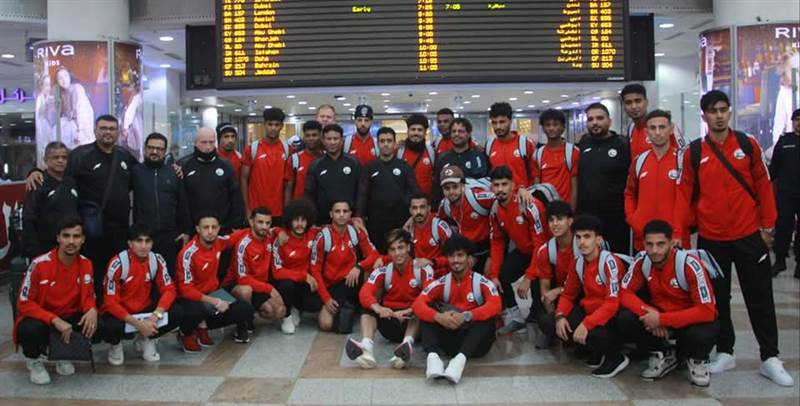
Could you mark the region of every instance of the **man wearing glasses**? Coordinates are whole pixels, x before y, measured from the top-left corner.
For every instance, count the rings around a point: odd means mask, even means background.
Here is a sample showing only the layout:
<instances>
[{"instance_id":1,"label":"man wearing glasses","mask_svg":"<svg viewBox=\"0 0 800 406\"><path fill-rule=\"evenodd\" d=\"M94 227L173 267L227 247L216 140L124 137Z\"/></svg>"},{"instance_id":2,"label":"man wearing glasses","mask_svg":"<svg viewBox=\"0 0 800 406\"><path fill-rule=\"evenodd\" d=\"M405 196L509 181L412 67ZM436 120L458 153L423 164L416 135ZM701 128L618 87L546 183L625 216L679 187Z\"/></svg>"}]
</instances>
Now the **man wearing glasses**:
<instances>
[{"instance_id":1,"label":"man wearing glasses","mask_svg":"<svg viewBox=\"0 0 800 406\"><path fill-rule=\"evenodd\" d=\"M188 239L192 225L189 212L185 189L182 187L182 183L171 166L165 164L165 156L168 144L167 138L162 134L155 132L148 135L145 141L144 152L144 164L135 166L132 170L131 184L133 192L133 215L135 224L146 224L152 231L153 251L163 256L166 262L168 271L174 278L175 262L178 251Z\"/></svg>"}]
</instances>

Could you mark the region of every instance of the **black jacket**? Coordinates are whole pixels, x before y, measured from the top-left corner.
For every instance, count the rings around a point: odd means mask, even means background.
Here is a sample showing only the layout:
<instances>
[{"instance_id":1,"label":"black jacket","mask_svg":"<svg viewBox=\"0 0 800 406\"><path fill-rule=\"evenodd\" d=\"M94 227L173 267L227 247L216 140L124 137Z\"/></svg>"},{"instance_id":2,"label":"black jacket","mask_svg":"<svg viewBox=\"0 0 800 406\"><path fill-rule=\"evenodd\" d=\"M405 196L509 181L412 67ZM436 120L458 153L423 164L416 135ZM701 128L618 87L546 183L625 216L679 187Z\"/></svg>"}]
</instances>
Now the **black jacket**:
<instances>
[{"instance_id":1,"label":"black jacket","mask_svg":"<svg viewBox=\"0 0 800 406\"><path fill-rule=\"evenodd\" d=\"M581 152L578 180L578 195L577 210L582 213L600 216L604 213L624 213L624 193L631 161L629 142L627 138L621 136L612 131L610 137L605 139L597 139L588 134L584 135L578 145Z\"/></svg>"},{"instance_id":2,"label":"black jacket","mask_svg":"<svg viewBox=\"0 0 800 406\"><path fill-rule=\"evenodd\" d=\"M772 158L769 168L769 173L772 180L776 183L778 195L796 198L800 198L800 135L793 133L786 133L779 138L773 149Z\"/></svg>"},{"instance_id":3,"label":"black jacket","mask_svg":"<svg viewBox=\"0 0 800 406\"><path fill-rule=\"evenodd\" d=\"M77 208L79 196L75 182L71 177L66 176L60 181L50 176L47 172L43 172L44 180L42 185L35 190L27 191L23 208L23 252L29 258L33 258L48 251L56 246L56 233L57 223L64 217L77 215Z\"/></svg>"},{"instance_id":4,"label":"black jacket","mask_svg":"<svg viewBox=\"0 0 800 406\"><path fill-rule=\"evenodd\" d=\"M408 207L410 196L419 190L414 172L406 162L395 157L389 161L384 161L379 158L367 163L361 176L356 214L360 216L368 216L371 222L383 218L400 218L404 219L408 217Z\"/></svg>"},{"instance_id":5,"label":"black jacket","mask_svg":"<svg viewBox=\"0 0 800 406\"><path fill-rule=\"evenodd\" d=\"M317 224L326 224L330 221L329 212L334 202L344 200L350 202L354 213L362 169L356 158L348 154L342 153L336 160L332 159L326 154L314 161L308 169L304 191L305 196L315 204L318 212L317 219Z\"/></svg>"},{"instance_id":6,"label":"black jacket","mask_svg":"<svg viewBox=\"0 0 800 406\"><path fill-rule=\"evenodd\" d=\"M184 177L183 182L188 202L188 206L192 224L196 222L200 214L213 213L221 220L221 234L229 233L233 229L237 229L243 227L244 213L244 207L239 184L232 166L227 161L216 156L210 160L204 160L192 154L180 160Z\"/></svg>"},{"instance_id":7,"label":"black jacket","mask_svg":"<svg viewBox=\"0 0 800 406\"><path fill-rule=\"evenodd\" d=\"M133 206L133 212L134 222L146 224L156 233L169 233L173 238L181 233L192 234L187 198L183 183L177 176L171 166L162 164L155 166L142 164L134 167L132 172Z\"/></svg>"}]
</instances>

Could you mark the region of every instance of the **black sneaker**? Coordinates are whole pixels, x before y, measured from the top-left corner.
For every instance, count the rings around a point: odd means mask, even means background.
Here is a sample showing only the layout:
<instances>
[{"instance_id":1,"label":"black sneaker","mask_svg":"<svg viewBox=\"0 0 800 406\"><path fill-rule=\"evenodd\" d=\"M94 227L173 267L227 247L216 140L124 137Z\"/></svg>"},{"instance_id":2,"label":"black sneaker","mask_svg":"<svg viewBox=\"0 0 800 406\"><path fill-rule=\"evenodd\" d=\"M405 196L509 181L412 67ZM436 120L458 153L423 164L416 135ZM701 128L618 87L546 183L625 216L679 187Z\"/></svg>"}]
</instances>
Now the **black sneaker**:
<instances>
[{"instance_id":1,"label":"black sneaker","mask_svg":"<svg viewBox=\"0 0 800 406\"><path fill-rule=\"evenodd\" d=\"M587 360L585 364L587 367L596 368L600 367L603 363L606 357L602 354L591 352L589 355Z\"/></svg>"},{"instance_id":2,"label":"black sneaker","mask_svg":"<svg viewBox=\"0 0 800 406\"><path fill-rule=\"evenodd\" d=\"M785 257L781 256L776 256L776 258L775 262L772 266L772 273L773 277L774 277L778 276L781 272L785 271L787 268Z\"/></svg>"},{"instance_id":3,"label":"black sneaker","mask_svg":"<svg viewBox=\"0 0 800 406\"><path fill-rule=\"evenodd\" d=\"M254 319L250 319L246 322L246 326L248 333L252 334L255 332Z\"/></svg>"},{"instance_id":4,"label":"black sneaker","mask_svg":"<svg viewBox=\"0 0 800 406\"><path fill-rule=\"evenodd\" d=\"M403 362L408 363L410 360L413 352L413 348L410 343L406 341L402 343L396 347L393 354L402 360Z\"/></svg>"},{"instance_id":5,"label":"black sneaker","mask_svg":"<svg viewBox=\"0 0 800 406\"><path fill-rule=\"evenodd\" d=\"M251 342L250 341L250 339L249 334L246 329L243 331L236 331L233 336L236 343L242 343L242 344Z\"/></svg>"},{"instance_id":6,"label":"black sneaker","mask_svg":"<svg viewBox=\"0 0 800 406\"><path fill-rule=\"evenodd\" d=\"M592 376L600 378L612 378L627 367L629 363L629 359L626 355L618 354L615 356L604 359L604 362L599 367L592 371Z\"/></svg>"},{"instance_id":7,"label":"black sneaker","mask_svg":"<svg viewBox=\"0 0 800 406\"><path fill-rule=\"evenodd\" d=\"M354 360L364 353L363 345L362 347L361 342L352 338L348 338L345 348L345 352L349 359Z\"/></svg>"}]
</instances>

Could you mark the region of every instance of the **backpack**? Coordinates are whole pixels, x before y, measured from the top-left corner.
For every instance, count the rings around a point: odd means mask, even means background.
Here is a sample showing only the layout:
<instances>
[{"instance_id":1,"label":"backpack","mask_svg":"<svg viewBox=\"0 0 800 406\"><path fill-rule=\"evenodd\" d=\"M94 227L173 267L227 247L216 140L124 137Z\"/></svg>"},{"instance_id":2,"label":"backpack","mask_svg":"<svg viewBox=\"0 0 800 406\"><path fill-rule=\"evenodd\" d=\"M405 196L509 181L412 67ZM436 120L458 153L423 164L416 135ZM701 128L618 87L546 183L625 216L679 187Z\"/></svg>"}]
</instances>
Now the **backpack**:
<instances>
[{"instance_id":1,"label":"backpack","mask_svg":"<svg viewBox=\"0 0 800 406\"><path fill-rule=\"evenodd\" d=\"M477 273L473 272L472 277L472 293L475 300L475 303L479 306L483 305L485 301L480 287L481 281L484 277ZM446 303L449 303L450 294L452 279L452 273L449 273L443 277L444 288L442 300Z\"/></svg>"},{"instance_id":2,"label":"backpack","mask_svg":"<svg viewBox=\"0 0 800 406\"><path fill-rule=\"evenodd\" d=\"M546 242L549 262L555 271L557 263L558 248L557 245L556 237L553 237ZM573 238L572 244L573 254L574 257L577 258L581 256L579 249L578 251L577 241Z\"/></svg>"},{"instance_id":3,"label":"backpack","mask_svg":"<svg viewBox=\"0 0 800 406\"><path fill-rule=\"evenodd\" d=\"M432 240L434 241L435 245L439 245L441 239L438 230L440 225L443 225L447 229L446 233L449 238L450 234L448 222L443 221L437 217L433 217L431 226L431 230Z\"/></svg>"},{"instance_id":4,"label":"backpack","mask_svg":"<svg viewBox=\"0 0 800 406\"><path fill-rule=\"evenodd\" d=\"M300 163L299 152L295 152L290 156L291 166L293 171L295 172L299 169L300 165Z\"/></svg>"},{"instance_id":5,"label":"backpack","mask_svg":"<svg viewBox=\"0 0 800 406\"><path fill-rule=\"evenodd\" d=\"M433 270L428 267L422 267L418 266L417 262L413 260L412 265L412 270L414 275L414 279L418 285L415 286L422 288L423 284L422 273L423 269L427 268L426 272L431 275L433 274ZM388 292L390 288L393 275L393 263L391 263L384 267L385 272L384 281L384 291Z\"/></svg>"},{"instance_id":6,"label":"backpack","mask_svg":"<svg viewBox=\"0 0 800 406\"><path fill-rule=\"evenodd\" d=\"M637 156L635 160L634 169L635 180L638 184L640 174L645 163L649 155L652 150L646 150ZM676 161L676 169L679 177L682 172L683 164L683 151L681 150L676 151L677 156Z\"/></svg>"},{"instance_id":7,"label":"backpack","mask_svg":"<svg viewBox=\"0 0 800 406\"><path fill-rule=\"evenodd\" d=\"M565 163L569 173L571 171L573 166L573 162L574 144L567 142L565 145ZM545 146L540 146L542 147L538 147L535 153L535 158L537 162L540 173L542 169L542 159L544 151Z\"/></svg>"},{"instance_id":8,"label":"backpack","mask_svg":"<svg viewBox=\"0 0 800 406\"><path fill-rule=\"evenodd\" d=\"M542 221L542 217L537 206L532 203L526 207L521 201L518 202L519 212L524 216L526 211L530 214L532 219L534 223L534 230L538 233L544 232L545 222ZM496 219L499 202L495 200L492 205L490 215Z\"/></svg>"},{"instance_id":9,"label":"backpack","mask_svg":"<svg viewBox=\"0 0 800 406\"><path fill-rule=\"evenodd\" d=\"M254 163L256 161L257 155L258 145L260 141L261 140L254 140L250 145L250 151L251 159ZM283 148L284 156L285 158L290 156L289 155L289 148L288 144L284 141L280 139L280 142Z\"/></svg>"},{"instance_id":10,"label":"backpack","mask_svg":"<svg viewBox=\"0 0 800 406\"><path fill-rule=\"evenodd\" d=\"M348 154L350 154L350 149L352 146L354 134L353 136L352 134L345 137L344 140L343 153ZM374 153L376 157L380 156L380 154L379 150L377 146L377 142L373 142L373 147ZM371 138L371 134L369 137Z\"/></svg>"},{"instance_id":11,"label":"backpack","mask_svg":"<svg viewBox=\"0 0 800 406\"><path fill-rule=\"evenodd\" d=\"M332 238L331 231L329 227L324 227L320 232L322 236L323 240L323 248L326 253L330 252L332 248ZM358 246L359 242L358 234L356 229L353 225L347 224L347 232L349 236L352 247Z\"/></svg>"},{"instance_id":12,"label":"backpack","mask_svg":"<svg viewBox=\"0 0 800 406\"><path fill-rule=\"evenodd\" d=\"M482 189L482 192L489 192L490 188L490 184L487 178L474 179L468 178L465 185L464 196L473 210L481 216L485 217L490 214L490 209L486 209L480 204L476 195L473 189L477 188ZM444 199L442 202L444 211L447 216L452 218L450 203L448 199Z\"/></svg>"},{"instance_id":13,"label":"backpack","mask_svg":"<svg viewBox=\"0 0 800 406\"><path fill-rule=\"evenodd\" d=\"M725 275L719 265L711 253L703 249L689 250L684 250L680 249L676 251L676 255L674 263L676 279L681 289L688 292L689 288L685 273L685 267L690 256L700 260L704 267L707 271L710 279L722 278ZM637 262L642 262L641 270L645 278L649 278L653 265L650 259L643 250L637 256ZM695 272L700 271L700 269L696 269L693 263L689 262ZM629 279L626 274L626 280Z\"/></svg>"},{"instance_id":14,"label":"backpack","mask_svg":"<svg viewBox=\"0 0 800 406\"><path fill-rule=\"evenodd\" d=\"M521 157L524 161L527 156L527 142L528 138L523 135L518 135L518 142L517 149L520 159ZM496 137L492 137L488 139L486 146L485 151L487 157L491 156L491 150Z\"/></svg>"},{"instance_id":15,"label":"backpack","mask_svg":"<svg viewBox=\"0 0 800 406\"><path fill-rule=\"evenodd\" d=\"M556 200L560 200L561 198L557 190L552 184L548 183L539 183L526 188L533 196L539 200L546 206L550 203Z\"/></svg>"},{"instance_id":16,"label":"backpack","mask_svg":"<svg viewBox=\"0 0 800 406\"><path fill-rule=\"evenodd\" d=\"M702 158L702 144L703 138L701 137L692 141L688 147L690 159L690 163L694 171L693 199L693 201L699 197L699 172L700 162ZM738 131L734 131L735 136L740 148L750 160L751 169L753 164L753 149L751 144L748 139L748 135L743 132ZM682 157L679 157L679 162L682 162Z\"/></svg>"},{"instance_id":17,"label":"backpack","mask_svg":"<svg viewBox=\"0 0 800 406\"><path fill-rule=\"evenodd\" d=\"M619 272L616 261L614 261L612 255L617 257L629 266L633 263L633 258L624 254L612 253L604 249L599 253L599 267L598 274L601 282L605 285L608 281L608 277L606 275L606 268L608 268L608 272ZM577 258L576 267L575 269L583 285L584 280L584 274L585 260L580 254ZM612 286L612 290L616 290L616 286Z\"/></svg>"},{"instance_id":18,"label":"backpack","mask_svg":"<svg viewBox=\"0 0 800 406\"><path fill-rule=\"evenodd\" d=\"M120 278L121 284L124 284L128 277L130 270L130 260L129 255L127 250L120 252L118 256L121 265L121 269ZM148 264L149 268L150 280L155 280L156 275L158 271L158 258L156 253L150 252L148 255Z\"/></svg>"}]
</instances>

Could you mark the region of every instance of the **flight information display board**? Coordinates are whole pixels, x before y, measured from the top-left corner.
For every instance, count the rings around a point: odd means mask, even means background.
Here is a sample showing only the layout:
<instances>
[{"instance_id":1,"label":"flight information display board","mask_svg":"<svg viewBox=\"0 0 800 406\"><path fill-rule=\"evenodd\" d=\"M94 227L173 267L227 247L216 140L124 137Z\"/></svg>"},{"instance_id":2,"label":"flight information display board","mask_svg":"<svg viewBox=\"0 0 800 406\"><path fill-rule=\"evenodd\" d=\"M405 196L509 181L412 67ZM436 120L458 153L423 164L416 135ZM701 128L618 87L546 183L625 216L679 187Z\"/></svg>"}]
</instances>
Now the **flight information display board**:
<instances>
[{"instance_id":1,"label":"flight information display board","mask_svg":"<svg viewBox=\"0 0 800 406\"><path fill-rule=\"evenodd\" d=\"M219 65L218 88L236 88L433 83L601 81L626 79L625 47L626 43L627 0L523 0L494 2L474 0L383 0L373 1L319 0L217 0L217 28Z\"/></svg>"}]
</instances>

